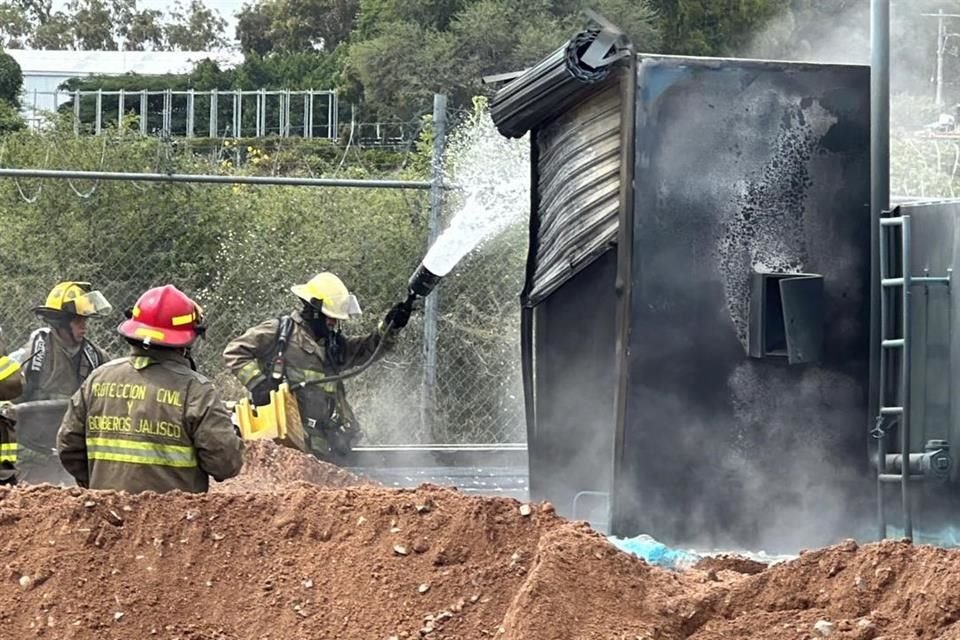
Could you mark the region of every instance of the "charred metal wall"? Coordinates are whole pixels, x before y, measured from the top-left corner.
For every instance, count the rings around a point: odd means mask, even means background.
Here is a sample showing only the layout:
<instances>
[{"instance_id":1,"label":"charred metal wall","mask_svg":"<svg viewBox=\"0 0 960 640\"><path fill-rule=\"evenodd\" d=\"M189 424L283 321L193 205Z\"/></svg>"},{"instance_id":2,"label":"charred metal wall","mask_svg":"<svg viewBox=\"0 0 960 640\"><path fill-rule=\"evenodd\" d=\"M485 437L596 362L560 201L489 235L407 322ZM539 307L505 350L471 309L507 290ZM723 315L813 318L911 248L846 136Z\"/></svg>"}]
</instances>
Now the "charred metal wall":
<instances>
[{"instance_id":1,"label":"charred metal wall","mask_svg":"<svg viewBox=\"0 0 960 640\"><path fill-rule=\"evenodd\" d=\"M621 123L623 110L621 89L616 76L596 88L595 92L554 119L544 123L531 135L534 188L527 279L522 299L530 321L522 328L533 368L526 377L528 413L528 442L531 496L552 501L563 515L587 518L605 525L608 519L608 499L612 478L615 371L616 265L615 243L619 227L622 158ZM575 513L574 498L582 491L602 493L606 495L584 494Z\"/></svg>"},{"instance_id":2,"label":"charred metal wall","mask_svg":"<svg viewBox=\"0 0 960 640\"><path fill-rule=\"evenodd\" d=\"M573 502L578 492L587 491L609 494L612 481L615 368L615 299L616 251L609 251L576 275L533 309L535 380L534 404L537 417L528 424L528 450L530 489L532 498L552 501L561 514L606 524L608 501L602 496L584 493L574 514Z\"/></svg>"},{"instance_id":3,"label":"charred metal wall","mask_svg":"<svg viewBox=\"0 0 960 640\"><path fill-rule=\"evenodd\" d=\"M827 542L859 533L874 496L866 454L870 295L869 130L869 68L751 61L641 57L637 71L635 189L630 251L622 256L620 276L629 282L631 301L621 357L625 392L620 396L612 529L621 536L645 532L673 544L777 550ZM755 272L822 274L824 339L821 362L789 365L784 357L749 358L751 283Z\"/></svg>"}]
</instances>

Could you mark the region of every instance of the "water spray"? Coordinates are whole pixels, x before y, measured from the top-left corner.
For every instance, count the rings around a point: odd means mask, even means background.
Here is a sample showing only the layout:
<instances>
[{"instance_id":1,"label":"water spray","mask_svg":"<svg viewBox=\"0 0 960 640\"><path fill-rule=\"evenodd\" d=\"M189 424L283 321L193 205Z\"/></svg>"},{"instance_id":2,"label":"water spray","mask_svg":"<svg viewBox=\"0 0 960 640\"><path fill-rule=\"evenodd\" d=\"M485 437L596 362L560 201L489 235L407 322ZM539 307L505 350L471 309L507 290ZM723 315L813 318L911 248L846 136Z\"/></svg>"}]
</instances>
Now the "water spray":
<instances>
[{"instance_id":1,"label":"water spray","mask_svg":"<svg viewBox=\"0 0 960 640\"><path fill-rule=\"evenodd\" d=\"M529 166L529 146L525 141L509 140L497 132L488 114L483 111L453 132L448 140L447 151L450 161L444 164L450 171L445 182L458 185L451 200L455 213L409 278L406 287L406 298L402 305L412 310L417 301L428 297L440 283L466 255L522 218L526 210L522 203L529 202L529 186L525 169ZM360 374L375 362L385 347L386 341L381 340L372 355L357 367L331 377L301 382L290 386L292 391L314 384L324 384L352 378ZM393 326L383 326L384 332L389 332Z\"/></svg>"}]
</instances>

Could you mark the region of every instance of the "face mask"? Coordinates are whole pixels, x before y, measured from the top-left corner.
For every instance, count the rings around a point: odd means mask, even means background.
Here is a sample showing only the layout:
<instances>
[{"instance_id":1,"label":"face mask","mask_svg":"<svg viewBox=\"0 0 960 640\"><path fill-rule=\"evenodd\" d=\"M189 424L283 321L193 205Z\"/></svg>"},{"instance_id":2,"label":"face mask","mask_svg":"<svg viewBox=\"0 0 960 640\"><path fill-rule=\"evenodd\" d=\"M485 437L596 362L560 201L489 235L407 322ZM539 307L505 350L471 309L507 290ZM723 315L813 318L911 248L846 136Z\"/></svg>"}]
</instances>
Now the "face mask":
<instances>
[{"instance_id":1,"label":"face mask","mask_svg":"<svg viewBox=\"0 0 960 640\"><path fill-rule=\"evenodd\" d=\"M326 318L323 313L311 305L305 304L301 315L315 338L320 339L326 338L329 332L326 322Z\"/></svg>"}]
</instances>

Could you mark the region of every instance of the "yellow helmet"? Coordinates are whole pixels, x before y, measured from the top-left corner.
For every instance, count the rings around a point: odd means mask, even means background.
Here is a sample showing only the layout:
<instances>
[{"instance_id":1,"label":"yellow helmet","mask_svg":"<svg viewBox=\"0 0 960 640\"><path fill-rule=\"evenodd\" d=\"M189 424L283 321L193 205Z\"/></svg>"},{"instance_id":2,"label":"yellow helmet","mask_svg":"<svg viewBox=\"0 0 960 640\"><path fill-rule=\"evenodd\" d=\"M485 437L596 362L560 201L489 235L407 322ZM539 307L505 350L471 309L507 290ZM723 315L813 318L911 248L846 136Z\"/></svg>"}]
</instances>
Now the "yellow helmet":
<instances>
[{"instance_id":1,"label":"yellow helmet","mask_svg":"<svg viewBox=\"0 0 960 640\"><path fill-rule=\"evenodd\" d=\"M340 278L329 272L322 272L310 279L307 283L290 287L293 293L306 303L320 309L325 316L343 321L353 315L359 315L361 310L356 298L347 288Z\"/></svg>"},{"instance_id":2,"label":"yellow helmet","mask_svg":"<svg viewBox=\"0 0 960 640\"><path fill-rule=\"evenodd\" d=\"M91 290L91 284L86 282L67 281L57 284L49 293L44 304L34 308L34 311L41 314L68 315L91 317L107 315L113 308L100 291Z\"/></svg>"}]
</instances>

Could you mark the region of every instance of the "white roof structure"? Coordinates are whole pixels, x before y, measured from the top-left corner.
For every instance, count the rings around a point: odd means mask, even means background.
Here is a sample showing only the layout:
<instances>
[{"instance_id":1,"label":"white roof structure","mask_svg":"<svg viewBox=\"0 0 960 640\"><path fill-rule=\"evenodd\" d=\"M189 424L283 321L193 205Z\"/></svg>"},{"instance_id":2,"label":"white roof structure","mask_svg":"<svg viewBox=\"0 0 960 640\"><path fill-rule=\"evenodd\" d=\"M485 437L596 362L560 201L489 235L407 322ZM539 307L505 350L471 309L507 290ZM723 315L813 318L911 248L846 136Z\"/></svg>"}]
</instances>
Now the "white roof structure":
<instances>
[{"instance_id":1,"label":"white roof structure","mask_svg":"<svg viewBox=\"0 0 960 640\"><path fill-rule=\"evenodd\" d=\"M67 94L59 90L59 86L70 78L94 75L114 75L135 74L149 76L187 73L200 61L211 59L222 69L234 67L243 61L243 55L236 51L105 51L5 49L20 65L24 78L22 108L23 116L31 126L38 126L43 120L43 113L55 111L58 106L70 99Z\"/></svg>"},{"instance_id":2,"label":"white roof structure","mask_svg":"<svg viewBox=\"0 0 960 640\"><path fill-rule=\"evenodd\" d=\"M99 51L62 50L5 49L19 64L25 76L55 76L67 78L96 74L117 75L132 73L144 75L160 75L170 73L185 73L190 71L196 63L208 58L213 60L222 68L235 66L244 60L241 53L232 51Z\"/></svg>"}]
</instances>

